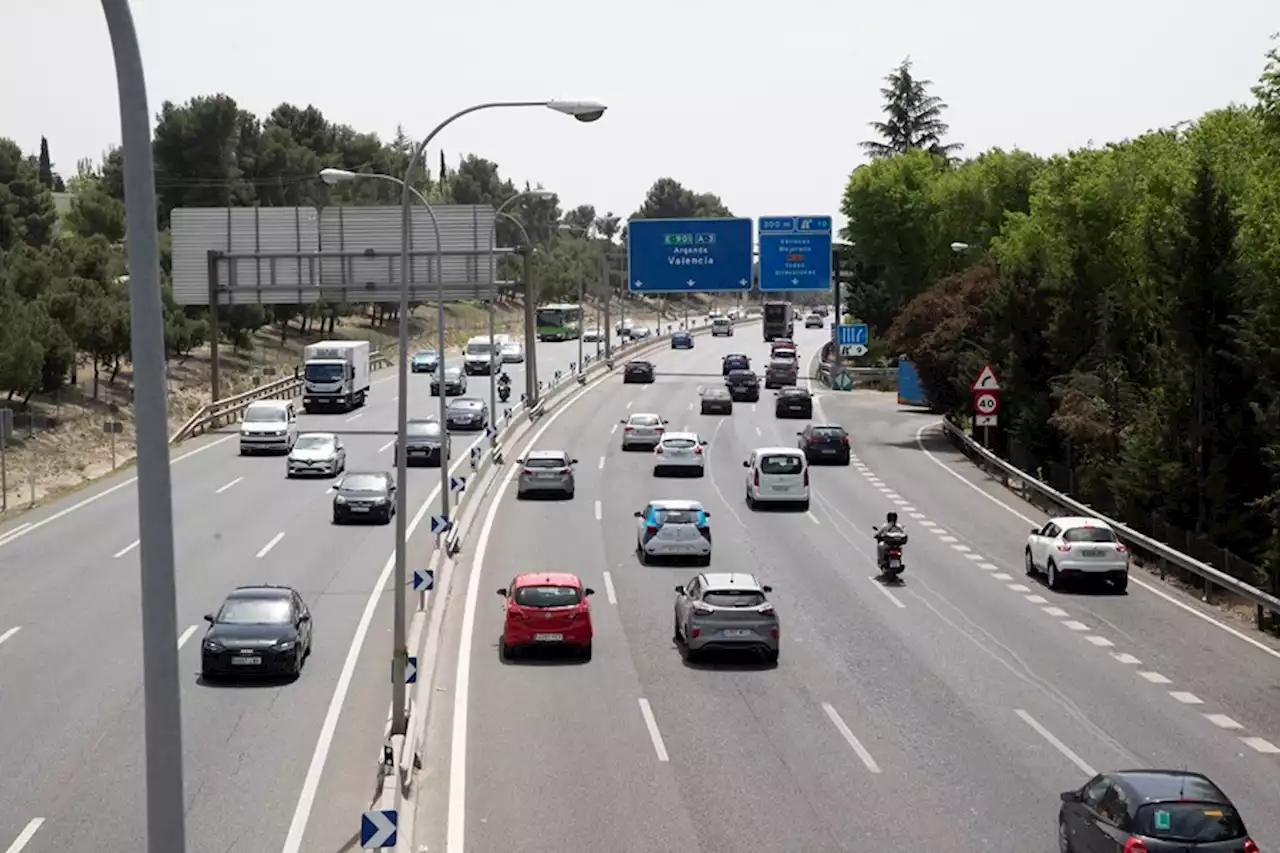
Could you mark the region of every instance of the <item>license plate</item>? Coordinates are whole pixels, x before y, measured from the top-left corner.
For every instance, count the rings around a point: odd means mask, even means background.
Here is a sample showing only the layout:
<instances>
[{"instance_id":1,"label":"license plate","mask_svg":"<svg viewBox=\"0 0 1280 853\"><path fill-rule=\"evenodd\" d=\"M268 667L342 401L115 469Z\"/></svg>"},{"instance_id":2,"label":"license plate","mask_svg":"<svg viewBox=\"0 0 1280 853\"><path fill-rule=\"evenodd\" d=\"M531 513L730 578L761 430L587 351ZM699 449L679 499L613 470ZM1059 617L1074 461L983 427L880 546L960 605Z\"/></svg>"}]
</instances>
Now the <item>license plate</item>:
<instances>
[{"instance_id":1,"label":"license plate","mask_svg":"<svg viewBox=\"0 0 1280 853\"><path fill-rule=\"evenodd\" d=\"M1086 549L1082 551L1082 555L1086 557L1099 557L1103 556L1103 551L1099 549Z\"/></svg>"},{"instance_id":2,"label":"license plate","mask_svg":"<svg viewBox=\"0 0 1280 853\"><path fill-rule=\"evenodd\" d=\"M548 633L544 634L535 634L535 641L540 642L559 642L563 641L563 634L555 634Z\"/></svg>"},{"instance_id":3,"label":"license plate","mask_svg":"<svg viewBox=\"0 0 1280 853\"><path fill-rule=\"evenodd\" d=\"M238 656L232 658L232 665L260 665L262 661L261 657L257 656Z\"/></svg>"},{"instance_id":4,"label":"license plate","mask_svg":"<svg viewBox=\"0 0 1280 853\"><path fill-rule=\"evenodd\" d=\"M350 509L353 512L368 512L370 507L363 506L351 506Z\"/></svg>"},{"instance_id":5,"label":"license plate","mask_svg":"<svg viewBox=\"0 0 1280 853\"><path fill-rule=\"evenodd\" d=\"M774 491L783 493L787 493L791 492L793 487L785 485L781 485L779 486L774 486L773 489Z\"/></svg>"},{"instance_id":6,"label":"license plate","mask_svg":"<svg viewBox=\"0 0 1280 853\"><path fill-rule=\"evenodd\" d=\"M901 561L898 559L893 559L889 561L889 567L895 569L901 568Z\"/></svg>"},{"instance_id":7,"label":"license plate","mask_svg":"<svg viewBox=\"0 0 1280 853\"><path fill-rule=\"evenodd\" d=\"M823 448L821 452L824 454L835 454L836 450L832 448Z\"/></svg>"},{"instance_id":8,"label":"license plate","mask_svg":"<svg viewBox=\"0 0 1280 853\"><path fill-rule=\"evenodd\" d=\"M747 629L726 629L723 633L726 638L743 638L752 636L754 632Z\"/></svg>"},{"instance_id":9,"label":"license plate","mask_svg":"<svg viewBox=\"0 0 1280 853\"><path fill-rule=\"evenodd\" d=\"M557 474L549 472L543 472L536 475L541 479L548 480L557 478L559 476Z\"/></svg>"}]
</instances>

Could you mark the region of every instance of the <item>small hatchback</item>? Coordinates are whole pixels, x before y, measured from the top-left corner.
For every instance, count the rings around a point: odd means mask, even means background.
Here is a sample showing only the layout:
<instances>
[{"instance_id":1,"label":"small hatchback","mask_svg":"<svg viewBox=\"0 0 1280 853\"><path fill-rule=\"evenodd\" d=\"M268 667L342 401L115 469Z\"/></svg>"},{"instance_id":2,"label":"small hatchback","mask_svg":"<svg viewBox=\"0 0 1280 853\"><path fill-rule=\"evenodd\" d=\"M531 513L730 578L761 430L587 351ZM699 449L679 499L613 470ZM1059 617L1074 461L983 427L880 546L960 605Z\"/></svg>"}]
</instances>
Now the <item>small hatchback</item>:
<instances>
[{"instance_id":1,"label":"small hatchback","mask_svg":"<svg viewBox=\"0 0 1280 853\"><path fill-rule=\"evenodd\" d=\"M671 337L671 349L694 349L694 341L693 336L687 331L681 330L673 333Z\"/></svg>"},{"instance_id":2,"label":"small hatchback","mask_svg":"<svg viewBox=\"0 0 1280 853\"><path fill-rule=\"evenodd\" d=\"M664 434L654 450L654 476L661 476L671 474L689 474L696 477L702 477L705 473L706 455L703 448L708 444L695 433L689 432L672 432Z\"/></svg>"},{"instance_id":3,"label":"small hatchback","mask_svg":"<svg viewBox=\"0 0 1280 853\"><path fill-rule=\"evenodd\" d=\"M702 573L688 583L675 586L674 641L684 644L689 659L709 650L759 652L768 663L777 663L780 647L780 626L776 611L766 597L772 587L760 584L751 574L732 572Z\"/></svg>"},{"instance_id":4,"label":"small hatchback","mask_svg":"<svg viewBox=\"0 0 1280 853\"><path fill-rule=\"evenodd\" d=\"M559 495L571 500L574 496L576 484L573 467L579 460L570 458L564 451L554 450L535 450L522 459L517 459L517 464L522 465L517 483L517 498L522 499L531 494L544 494Z\"/></svg>"},{"instance_id":5,"label":"small hatchback","mask_svg":"<svg viewBox=\"0 0 1280 853\"><path fill-rule=\"evenodd\" d=\"M1076 577L1108 580L1117 591L1126 591L1129 574L1129 555L1127 549L1119 540L1113 528L1102 519L1083 517L1060 517L1050 519L1043 527L1031 530L1024 552L1026 573L1032 577L1044 571L1047 584L1052 590L1060 589L1066 579Z\"/></svg>"},{"instance_id":6,"label":"small hatchback","mask_svg":"<svg viewBox=\"0 0 1280 853\"><path fill-rule=\"evenodd\" d=\"M779 447L758 448L743 465L747 470L745 487L747 505L753 509L762 504L781 503L796 505L803 511L808 511L810 500L810 485L809 468L804 452L797 448Z\"/></svg>"},{"instance_id":7,"label":"small hatchback","mask_svg":"<svg viewBox=\"0 0 1280 853\"><path fill-rule=\"evenodd\" d=\"M526 573L517 575L507 587L497 590L497 594L503 597L503 629L500 645L502 658L513 658L519 653L532 647L566 647L577 652L584 660L590 660L592 653L593 627L588 599L595 591L584 586L578 576L570 573L552 572L548 573Z\"/></svg>"},{"instance_id":8,"label":"small hatchback","mask_svg":"<svg viewBox=\"0 0 1280 853\"><path fill-rule=\"evenodd\" d=\"M842 426L830 424L814 424L797 433L799 449L803 451L809 463L828 462L844 465L849 465L851 461L851 447L848 433Z\"/></svg>"},{"instance_id":9,"label":"small hatchback","mask_svg":"<svg viewBox=\"0 0 1280 853\"><path fill-rule=\"evenodd\" d=\"M636 447L651 449L657 446L665 432L666 421L656 414L650 413L634 413L626 419L619 421L623 428L621 443L621 450L626 451Z\"/></svg>"},{"instance_id":10,"label":"small hatchback","mask_svg":"<svg viewBox=\"0 0 1280 853\"><path fill-rule=\"evenodd\" d=\"M695 558L703 565L711 565L712 539L708 514L697 500L652 500L644 510L634 513L638 520L636 550L641 563L646 564L656 558Z\"/></svg>"}]
</instances>

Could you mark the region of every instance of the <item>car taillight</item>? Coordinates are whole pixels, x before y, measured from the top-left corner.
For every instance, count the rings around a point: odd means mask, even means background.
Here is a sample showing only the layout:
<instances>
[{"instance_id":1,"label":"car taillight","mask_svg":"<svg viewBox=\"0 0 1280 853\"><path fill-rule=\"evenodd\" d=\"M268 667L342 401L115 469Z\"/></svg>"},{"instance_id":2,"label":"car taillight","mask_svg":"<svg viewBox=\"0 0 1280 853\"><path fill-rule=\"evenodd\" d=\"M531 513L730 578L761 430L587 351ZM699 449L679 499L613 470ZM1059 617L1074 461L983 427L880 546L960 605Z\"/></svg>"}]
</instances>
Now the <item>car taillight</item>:
<instances>
[{"instance_id":1,"label":"car taillight","mask_svg":"<svg viewBox=\"0 0 1280 853\"><path fill-rule=\"evenodd\" d=\"M655 454L660 455L664 455L664 450L661 444L655 447Z\"/></svg>"},{"instance_id":2,"label":"car taillight","mask_svg":"<svg viewBox=\"0 0 1280 853\"><path fill-rule=\"evenodd\" d=\"M629 432L634 430L634 427L630 425L626 425L628 426L624 426L624 432Z\"/></svg>"},{"instance_id":3,"label":"car taillight","mask_svg":"<svg viewBox=\"0 0 1280 853\"><path fill-rule=\"evenodd\" d=\"M1059 552L1065 553L1071 551L1071 544L1063 542L1057 545L1056 548Z\"/></svg>"},{"instance_id":4,"label":"car taillight","mask_svg":"<svg viewBox=\"0 0 1280 853\"><path fill-rule=\"evenodd\" d=\"M1147 853L1147 848L1144 841L1139 838L1130 836L1126 841L1123 848L1123 853Z\"/></svg>"},{"instance_id":5,"label":"car taillight","mask_svg":"<svg viewBox=\"0 0 1280 853\"><path fill-rule=\"evenodd\" d=\"M571 469L567 467L564 467L555 469L555 473L561 475L570 474Z\"/></svg>"},{"instance_id":6,"label":"car taillight","mask_svg":"<svg viewBox=\"0 0 1280 853\"><path fill-rule=\"evenodd\" d=\"M656 535L658 531L658 526L650 524L646 528L646 535L650 537Z\"/></svg>"},{"instance_id":7,"label":"car taillight","mask_svg":"<svg viewBox=\"0 0 1280 853\"><path fill-rule=\"evenodd\" d=\"M701 446L695 446L693 450L694 455L699 456L703 453Z\"/></svg>"},{"instance_id":8,"label":"car taillight","mask_svg":"<svg viewBox=\"0 0 1280 853\"><path fill-rule=\"evenodd\" d=\"M842 446L848 447L850 443L848 436L841 436L841 442Z\"/></svg>"},{"instance_id":9,"label":"car taillight","mask_svg":"<svg viewBox=\"0 0 1280 853\"><path fill-rule=\"evenodd\" d=\"M706 539L709 541L711 540L711 532L709 526L702 525L698 527L699 533Z\"/></svg>"},{"instance_id":10,"label":"car taillight","mask_svg":"<svg viewBox=\"0 0 1280 853\"><path fill-rule=\"evenodd\" d=\"M522 468L522 475L533 475L536 473L535 469L529 468Z\"/></svg>"},{"instance_id":11,"label":"car taillight","mask_svg":"<svg viewBox=\"0 0 1280 853\"><path fill-rule=\"evenodd\" d=\"M665 430L663 426L655 426L655 431L659 433L663 433Z\"/></svg>"},{"instance_id":12,"label":"car taillight","mask_svg":"<svg viewBox=\"0 0 1280 853\"><path fill-rule=\"evenodd\" d=\"M1260 850L1257 844L1250 838L1246 838L1244 841L1244 853L1260 853Z\"/></svg>"},{"instance_id":13,"label":"car taillight","mask_svg":"<svg viewBox=\"0 0 1280 853\"><path fill-rule=\"evenodd\" d=\"M1117 553L1127 553L1127 548L1122 544L1116 542L1115 549Z\"/></svg>"},{"instance_id":14,"label":"car taillight","mask_svg":"<svg viewBox=\"0 0 1280 853\"><path fill-rule=\"evenodd\" d=\"M701 632L700 628L694 627L690 631L690 635L692 638L696 638L700 636Z\"/></svg>"},{"instance_id":15,"label":"car taillight","mask_svg":"<svg viewBox=\"0 0 1280 853\"><path fill-rule=\"evenodd\" d=\"M821 439L815 436L811 436L808 440L808 444L812 445L816 445L821 443Z\"/></svg>"},{"instance_id":16,"label":"car taillight","mask_svg":"<svg viewBox=\"0 0 1280 853\"><path fill-rule=\"evenodd\" d=\"M809 471L806 467L803 474L803 485L807 488L810 484L810 480Z\"/></svg>"},{"instance_id":17,"label":"car taillight","mask_svg":"<svg viewBox=\"0 0 1280 853\"><path fill-rule=\"evenodd\" d=\"M770 630L770 634L772 638L777 639L779 638L779 629L776 627L772 627Z\"/></svg>"},{"instance_id":18,"label":"car taillight","mask_svg":"<svg viewBox=\"0 0 1280 853\"><path fill-rule=\"evenodd\" d=\"M754 487L760 487L760 474L757 469L754 474L753 483Z\"/></svg>"}]
</instances>

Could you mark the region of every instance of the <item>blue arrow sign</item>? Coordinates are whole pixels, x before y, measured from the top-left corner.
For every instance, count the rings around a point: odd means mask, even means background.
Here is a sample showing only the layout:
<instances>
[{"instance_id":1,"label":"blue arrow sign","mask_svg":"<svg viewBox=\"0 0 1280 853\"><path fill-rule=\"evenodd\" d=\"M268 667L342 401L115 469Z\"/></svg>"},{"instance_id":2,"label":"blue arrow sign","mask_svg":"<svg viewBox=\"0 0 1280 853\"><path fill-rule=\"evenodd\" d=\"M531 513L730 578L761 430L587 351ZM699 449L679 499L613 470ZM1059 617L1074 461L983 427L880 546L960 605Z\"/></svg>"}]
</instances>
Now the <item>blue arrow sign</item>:
<instances>
[{"instance_id":1,"label":"blue arrow sign","mask_svg":"<svg viewBox=\"0 0 1280 853\"><path fill-rule=\"evenodd\" d=\"M466 477L450 477L450 488L452 492L461 492L465 490L466 486Z\"/></svg>"},{"instance_id":2,"label":"blue arrow sign","mask_svg":"<svg viewBox=\"0 0 1280 853\"><path fill-rule=\"evenodd\" d=\"M764 291L825 291L831 288L832 266L832 218L828 216L786 216L782 217L762 217L759 221L759 290Z\"/></svg>"},{"instance_id":3,"label":"blue arrow sign","mask_svg":"<svg viewBox=\"0 0 1280 853\"><path fill-rule=\"evenodd\" d=\"M393 848L397 845L398 825L398 812L394 810L379 810L362 813L360 836L362 849L378 849Z\"/></svg>"},{"instance_id":4,"label":"blue arrow sign","mask_svg":"<svg viewBox=\"0 0 1280 853\"><path fill-rule=\"evenodd\" d=\"M483 452L481 448L477 445L470 448L470 456L473 458L478 458Z\"/></svg>"},{"instance_id":5,"label":"blue arrow sign","mask_svg":"<svg viewBox=\"0 0 1280 853\"><path fill-rule=\"evenodd\" d=\"M436 515L431 517L431 534L440 534L445 532L450 528L451 523L447 517Z\"/></svg>"},{"instance_id":6,"label":"blue arrow sign","mask_svg":"<svg viewBox=\"0 0 1280 853\"><path fill-rule=\"evenodd\" d=\"M425 569L421 570L414 570L413 583L413 587L414 591L429 591L433 589L434 585L434 571L430 569Z\"/></svg>"},{"instance_id":7,"label":"blue arrow sign","mask_svg":"<svg viewBox=\"0 0 1280 853\"><path fill-rule=\"evenodd\" d=\"M406 684L412 684L417 682L417 670L418 658L414 656L409 656L406 666Z\"/></svg>"},{"instance_id":8,"label":"blue arrow sign","mask_svg":"<svg viewBox=\"0 0 1280 853\"><path fill-rule=\"evenodd\" d=\"M867 324L850 324L838 326L838 333L837 344L840 346L869 345L869 332Z\"/></svg>"},{"instance_id":9,"label":"blue arrow sign","mask_svg":"<svg viewBox=\"0 0 1280 853\"><path fill-rule=\"evenodd\" d=\"M739 218L715 219L632 219L627 226L629 288L632 293L746 292L752 288L752 220Z\"/></svg>"},{"instance_id":10,"label":"blue arrow sign","mask_svg":"<svg viewBox=\"0 0 1280 853\"><path fill-rule=\"evenodd\" d=\"M495 426L490 425L486 427L485 433L487 437L492 438L496 436L498 431Z\"/></svg>"}]
</instances>

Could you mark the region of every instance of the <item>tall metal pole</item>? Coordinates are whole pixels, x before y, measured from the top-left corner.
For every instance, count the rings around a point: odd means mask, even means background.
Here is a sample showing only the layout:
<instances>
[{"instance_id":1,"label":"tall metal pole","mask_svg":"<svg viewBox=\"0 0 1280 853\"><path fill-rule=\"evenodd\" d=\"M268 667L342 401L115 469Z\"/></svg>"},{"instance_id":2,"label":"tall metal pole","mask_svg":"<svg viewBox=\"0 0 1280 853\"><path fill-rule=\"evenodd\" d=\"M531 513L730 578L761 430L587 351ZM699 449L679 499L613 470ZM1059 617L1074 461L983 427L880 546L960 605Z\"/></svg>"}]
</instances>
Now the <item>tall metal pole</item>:
<instances>
[{"instance_id":1,"label":"tall metal pole","mask_svg":"<svg viewBox=\"0 0 1280 853\"><path fill-rule=\"evenodd\" d=\"M505 212L506 208L519 199L526 197L539 197L543 191L531 190L515 194L503 202L495 212L489 239L489 265L491 276L496 279L496 231L497 223L500 218L510 221L520 230L525 245L531 247L528 232L520 221L509 213ZM492 415L496 420L497 405L496 400L496 376L491 370L490 377L490 408ZM495 334L492 296L489 303L489 336L492 347ZM526 328L526 365L529 358L537 358L531 354L536 348L536 344L530 344Z\"/></svg>"},{"instance_id":2,"label":"tall metal pole","mask_svg":"<svg viewBox=\"0 0 1280 853\"><path fill-rule=\"evenodd\" d=\"M536 340L536 289L533 279L533 247L526 245L523 252L523 274L525 286L525 319L527 340ZM531 408L537 404L539 396L536 346L528 346L526 356L526 407Z\"/></svg>"},{"instance_id":3,"label":"tall metal pole","mask_svg":"<svg viewBox=\"0 0 1280 853\"><path fill-rule=\"evenodd\" d=\"M122 141L135 395L144 688L144 716L147 814L147 848L150 853L185 853L185 808L177 631L172 499L167 428L165 352L151 135L151 120L139 44L128 0L101 0L111 40L117 76Z\"/></svg>"},{"instance_id":4,"label":"tall metal pole","mask_svg":"<svg viewBox=\"0 0 1280 853\"><path fill-rule=\"evenodd\" d=\"M842 322L841 276L840 253L838 246L832 245L832 266L833 320L831 325L832 359L833 372L842 368L843 360L840 352L838 336L838 329Z\"/></svg>"},{"instance_id":5,"label":"tall metal pole","mask_svg":"<svg viewBox=\"0 0 1280 853\"><path fill-rule=\"evenodd\" d=\"M578 330L577 372L579 376L586 372L583 365L584 353L584 329L583 322L585 318L585 276L581 276L579 281L578 298L579 317Z\"/></svg>"},{"instance_id":6,"label":"tall metal pole","mask_svg":"<svg viewBox=\"0 0 1280 853\"><path fill-rule=\"evenodd\" d=\"M608 358L610 353L609 338L611 333L610 324L610 304L612 296L609 286L607 259L607 249L602 247L599 263L600 283L599 292L603 301L603 320L597 322L597 328L601 330L604 341L604 347L605 357ZM597 342L597 359L600 354L601 343L598 337Z\"/></svg>"}]
</instances>

